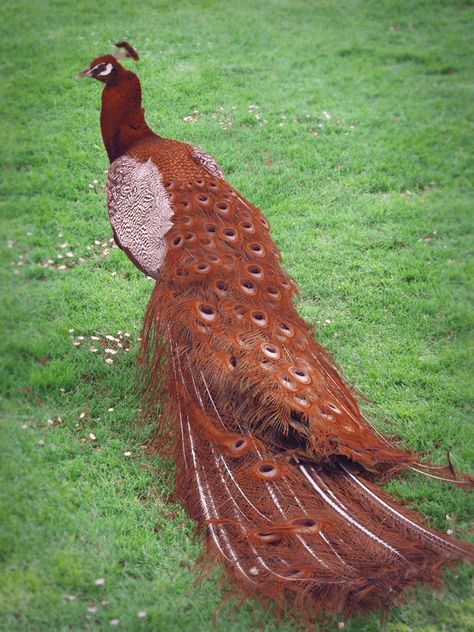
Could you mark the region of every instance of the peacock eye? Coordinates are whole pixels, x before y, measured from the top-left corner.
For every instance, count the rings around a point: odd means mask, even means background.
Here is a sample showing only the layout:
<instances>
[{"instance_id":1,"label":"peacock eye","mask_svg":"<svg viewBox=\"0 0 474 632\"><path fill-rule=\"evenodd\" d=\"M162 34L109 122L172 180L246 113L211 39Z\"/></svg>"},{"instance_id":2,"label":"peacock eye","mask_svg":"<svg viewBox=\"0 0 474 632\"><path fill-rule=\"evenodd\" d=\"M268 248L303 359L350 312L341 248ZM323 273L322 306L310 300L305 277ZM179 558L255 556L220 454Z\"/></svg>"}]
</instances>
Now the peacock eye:
<instances>
[{"instance_id":1,"label":"peacock eye","mask_svg":"<svg viewBox=\"0 0 474 632\"><path fill-rule=\"evenodd\" d=\"M100 63L93 67L92 70L95 76L106 76L110 74L112 72L113 68L113 64L111 63Z\"/></svg>"}]
</instances>

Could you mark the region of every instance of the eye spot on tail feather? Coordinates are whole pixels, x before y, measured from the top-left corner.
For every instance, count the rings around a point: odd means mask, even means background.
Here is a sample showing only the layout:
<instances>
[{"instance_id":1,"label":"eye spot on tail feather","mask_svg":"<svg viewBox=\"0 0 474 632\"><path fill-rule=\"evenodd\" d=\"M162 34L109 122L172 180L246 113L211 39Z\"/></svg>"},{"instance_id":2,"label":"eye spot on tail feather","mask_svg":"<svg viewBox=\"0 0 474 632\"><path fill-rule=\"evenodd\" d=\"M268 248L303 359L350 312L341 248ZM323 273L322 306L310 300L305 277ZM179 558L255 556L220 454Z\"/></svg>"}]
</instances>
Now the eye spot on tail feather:
<instances>
[{"instance_id":1,"label":"eye spot on tail feather","mask_svg":"<svg viewBox=\"0 0 474 632\"><path fill-rule=\"evenodd\" d=\"M197 303L195 307L198 314L204 321L209 322L213 322L216 318L217 314L215 309L210 305L203 303Z\"/></svg>"},{"instance_id":2,"label":"eye spot on tail feather","mask_svg":"<svg viewBox=\"0 0 474 632\"><path fill-rule=\"evenodd\" d=\"M267 343L263 343L260 347L262 351L268 358L276 360L280 358L280 353L279 348L275 345L274 345Z\"/></svg>"},{"instance_id":3,"label":"eye spot on tail feather","mask_svg":"<svg viewBox=\"0 0 474 632\"><path fill-rule=\"evenodd\" d=\"M252 470L253 474L258 478L271 481L271 480L275 480L281 477L281 468L275 463L268 461L261 461L254 466Z\"/></svg>"}]
</instances>

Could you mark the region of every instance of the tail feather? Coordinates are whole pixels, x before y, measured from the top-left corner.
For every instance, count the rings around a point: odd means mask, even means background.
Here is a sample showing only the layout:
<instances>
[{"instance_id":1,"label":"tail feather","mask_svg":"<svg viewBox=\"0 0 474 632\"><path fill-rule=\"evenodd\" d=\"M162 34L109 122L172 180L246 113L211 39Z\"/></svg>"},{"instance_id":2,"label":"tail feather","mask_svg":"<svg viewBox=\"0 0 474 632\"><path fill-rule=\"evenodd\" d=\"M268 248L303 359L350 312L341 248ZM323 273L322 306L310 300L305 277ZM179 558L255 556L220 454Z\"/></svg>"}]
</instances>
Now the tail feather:
<instances>
[{"instance_id":1,"label":"tail feather","mask_svg":"<svg viewBox=\"0 0 474 632\"><path fill-rule=\"evenodd\" d=\"M383 512L387 514L406 532L407 536L413 535L421 539L425 539L433 543L433 545L444 549L455 555L459 555L469 557L471 550L471 558L474 551L471 547L459 543L449 538L443 536L423 525L420 520L400 505L395 505L388 495L380 489L350 472L346 465L340 465L350 480L345 481L357 492L362 493L361 497L373 501L371 504L374 510Z\"/></svg>"},{"instance_id":2,"label":"tail feather","mask_svg":"<svg viewBox=\"0 0 474 632\"><path fill-rule=\"evenodd\" d=\"M321 464L332 464L342 457L359 464L370 477L383 482L403 470L410 469L430 477L466 486L474 486L474 479L464 474L455 472L452 466L436 466L423 463L417 454L403 449L379 430L362 415L353 394L337 373L335 364L325 350L308 336L307 341L312 347L312 363L303 363L305 368L289 367L293 372L300 371L299 380L310 380L308 367L312 366L311 393L318 401L309 407L310 412L296 409L300 396L293 396L293 405L289 400L287 390L295 386L297 379L287 385L288 376L267 367L265 353L276 353L276 347L264 342L261 332L247 332L236 337L232 332L232 322L224 324L211 333L208 326L195 322L194 308L177 305L182 298L164 273L156 285L145 317L140 361L147 376L146 411L153 411L158 403L166 405L168 384L167 371L171 372L168 343L174 340L177 354L186 358L186 370L192 366L191 376L205 382L202 397L212 409L213 415L225 417L224 421L240 433L239 424L252 434L253 438L276 451L293 450L301 457ZM195 287L193 291L212 305L206 287ZM192 377L185 386L189 391ZM212 392L211 402L205 399ZM190 399L198 399L195 392ZM280 379L288 386L282 387ZM227 314L223 300L223 312ZM285 355L291 353L285 348Z\"/></svg>"},{"instance_id":3,"label":"tail feather","mask_svg":"<svg viewBox=\"0 0 474 632\"><path fill-rule=\"evenodd\" d=\"M473 548L436 533L422 525L414 515L401 508L386 496L382 497L342 465L339 472L325 472L310 465L294 464L291 470L276 481L266 483L258 489L238 480L238 471L242 466L229 457L218 455L215 447L195 442L196 438L190 422L188 428L190 443L203 461L196 460L194 476L202 485L202 492L207 498L208 512L193 512L194 493L181 492L186 507L205 531L208 550L223 563L235 589L264 603L276 602L281 610L294 612L296 600L301 618L311 621L321 609L348 615L358 610L385 609L418 582L439 586L442 566L457 560L474 558ZM213 455L215 470L209 470L206 449ZM380 518L379 506L389 514L395 515L393 520ZM190 479L188 471L182 479L189 491ZM361 495L356 494L356 487L361 487Z\"/></svg>"},{"instance_id":4,"label":"tail feather","mask_svg":"<svg viewBox=\"0 0 474 632\"><path fill-rule=\"evenodd\" d=\"M252 389L232 381L232 367L223 361L220 373L186 329L181 335L169 325L173 320L153 297L145 321L141 361L148 374L148 386L145 395L147 412L153 417L159 405L161 420L150 443L151 448L173 455L176 465L176 484L177 494L189 515L195 520L206 545L201 562L217 561L223 564L234 593L257 599L266 606L274 603L279 613L288 613L294 620L311 622L321 616L321 611L347 615L378 609L386 611L418 583L439 587L443 567L465 559L474 561L474 548L431 529L417 516L373 483L367 461L358 466L353 449L346 455L343 450L329 459L291 443L291 436L286 434L286 444L259 430L259 419L265 427L269 423L261 402L255 400ZM341 398L337 374L327 369L327 383L335 383L332 401L348 417L361 424L355 402ZM401 464L431 476L452 479L452 474L420 464L417 458L409 455ZM374 434L373 455L378 441L393 460L389 467L396 469L397 448L387 438Z\"/></svg>"},{"instance_id":5,"label":"tail feather","mask_svg":"<svg viewBox=\"0 0 474 632\"><path fill-rule=\"evenodd\" d=\"M474 560L474 547L458 542L427 527L420 518L355 471L349 461L341 458L329 467L274 449L252 435L232 411L219 409L216 402L217 396L201 370L194 368L191 349L168 340L162 343L167 345L170 370L165 369L160 383L165 415L176 429L172 436L177 472L177 492L190 516L196 521L205 541L204 559L222 562L235 593L257 599L266 606L275 603L279 612L289 614L296 620L311 622L323 611L348 615L357 611L386 610L417 583L439 586L443 566L464 559Z\"/></svg>"}]
</instances>

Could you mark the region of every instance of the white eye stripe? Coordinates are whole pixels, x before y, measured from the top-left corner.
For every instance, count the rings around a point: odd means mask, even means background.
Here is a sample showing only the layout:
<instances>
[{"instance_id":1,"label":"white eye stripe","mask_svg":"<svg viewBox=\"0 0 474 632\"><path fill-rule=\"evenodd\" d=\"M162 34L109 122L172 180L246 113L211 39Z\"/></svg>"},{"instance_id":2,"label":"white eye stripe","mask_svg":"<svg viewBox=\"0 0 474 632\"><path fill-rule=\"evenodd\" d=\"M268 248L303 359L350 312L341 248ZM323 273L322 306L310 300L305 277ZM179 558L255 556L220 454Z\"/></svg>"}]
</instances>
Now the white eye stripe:
<instances>
[{"instance_id":1,"label":"white eye stripe","mask_svg":"<svg viewBox=\"0 0 474 632\"><path fill-rule=\"evenodd\" d=\"M98 73L97 76L105 76L109 75L112 71L113 67L113 64L109 63L108 63L103 71ZM91 69L92 72L94 72L99 68L103 66L104 64L100 63L102 64L98 64Z\"/></svg>"},{"instance_id":2,"label":"white eye stripe","mask_svg":"<svg viewBox=\"0 0 474 632\"><path fill-rule=\"evenodd\" d=\"M100 72L99 75L100 76L104 76L108 75L112 72L113 68L113 64L109 63L108 63L104 71Z\"/></svg>"}]
</instances>

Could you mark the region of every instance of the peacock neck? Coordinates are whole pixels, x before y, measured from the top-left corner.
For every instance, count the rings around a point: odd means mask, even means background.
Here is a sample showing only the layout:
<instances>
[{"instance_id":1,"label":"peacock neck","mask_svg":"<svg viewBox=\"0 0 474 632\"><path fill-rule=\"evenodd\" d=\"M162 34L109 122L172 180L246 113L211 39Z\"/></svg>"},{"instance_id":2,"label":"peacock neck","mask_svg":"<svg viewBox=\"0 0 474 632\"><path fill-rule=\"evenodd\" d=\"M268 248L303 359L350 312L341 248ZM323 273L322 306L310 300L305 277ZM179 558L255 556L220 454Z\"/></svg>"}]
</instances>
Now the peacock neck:
<instances>
[{"instance_id":1,"label":"peacock neck","mask_svg":"<svg viewBox=\"0 0 474 632\"><path fill-rule=\"evenodd\" d=\"M102 104L100 120L103 140L110 162L112 162L123 154L137 142L151 136L156 136L146 123L144 115L144 110L141 105L141 87L137 76L133 72L122 70L113 84L105 86L102 95Z\"/></svg>"}]
</instances>

